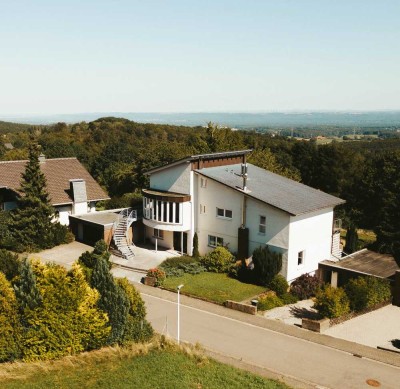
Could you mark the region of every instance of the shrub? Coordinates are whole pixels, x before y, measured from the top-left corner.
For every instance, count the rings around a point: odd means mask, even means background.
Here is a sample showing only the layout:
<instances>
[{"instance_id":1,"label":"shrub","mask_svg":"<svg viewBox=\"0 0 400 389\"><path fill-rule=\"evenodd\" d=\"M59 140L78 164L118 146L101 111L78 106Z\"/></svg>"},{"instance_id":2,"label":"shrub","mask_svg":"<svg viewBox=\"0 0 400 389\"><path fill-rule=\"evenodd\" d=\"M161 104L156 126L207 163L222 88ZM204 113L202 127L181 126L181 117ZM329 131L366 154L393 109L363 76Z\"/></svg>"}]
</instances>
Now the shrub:
<instances>
[{"instance_id":1,"label":"shrub","mask_svg":"<svg viewBox=\"0 0 400 389\"><path fill-rule=\"evenodd\" d=\"M208 271L218 273L227 273L230 269L234 262L234 257L225 247L219 246L209 253L200 259L200 262Z\"/></svg>"},{"instance_id":2,"label":"shrub","mask_svg":"<svg viewBox=\"0 0 400 389\"><path fill-rule=\"evenodd\" d=\"M259 297L257 306L258 310L259 310L263 311L272 309L276 307L280 307L284 305L284 304L280 298L274 293L268 293L264 295Z\"/></svg>"},{"instance_id":3,"label":"shrub","mask_svg":"<svg viewBox=\"0 0 400 389\"><path fill-rule=\"evenodd\" d=\"M256 283L263 286L267 286L271 282L275 275L279 273L282 267L282 255L273 251L269 250L268 246L260 247L254 250L252 258L254 266L253 273L254 271L254 278Z\"/></svg>"},{"instance_id":4,"label":"shrub","mask_svg":"<svg viewBox=\"0 0 400 389\"><path fill-rule=\"evenodd\" d=\"M322 285L322 281L318 277L307 274L303 274L292 282L290 289L291 293L297 296L301 300L309 299L315 295L317 291Z\"/></svg>"},{"instance_id":5,"label":"shrub","mask_svg":"<svg viewBox=\"0 0 400 389\"><path fill-rule=\"evenodd\" d=\"M279 296L282 301L285 305L289 304L293 304L297 302L298 300L297 296L289 292L287 292L280 296Z\"/></svg>"},{"instance_id":6,"label":"shrub","mask_svg":"<svg viewBox=\"0 0 400 389\"><path fill-rule=\"evenodd\" d=\"M347 228L346 237L346 243L344 249L344 253L349 254L354 253L358 248L358 234L354 224L352 224Z\"/></svg>"},{"instance_id":7,"label":"shrub","mask_svg":"<svg viewBox=\"0 0 400 389\"><path fill-rule=\"evenodd\" d=\"M187 256L183 256L179 257L172 257L165 260L159 267L159 269L162 269L165 273L167 277L177 277L181 276L185 273L192 274L198 274L202 272L206 271L205 267L201 265L199 261L196 258Z\"/></svg>"},{"instance_id":8,"label":"shrub","mask_svg":"<svg viewBox=\"0 0 400 389\"><path fill-rule=\"evenodd\" d=\"M349 281L345 288L346 293L350 301L350 308L355 311L359 311L370 308L380 303L385 302L390 300L391 296L390 284L387 280L375 278L376 277L358 277L360 278L353 279Z\"/></svg>"},{"instance_id":9,"label":"shrub","mask_svg":"<svg viewBox=\"0 0 400 389\"><path fill-rule=\"evenodd\" d=\"M19 268L20 262L18 255L12 253L6 250L2 249L0 251L0 272L4 273L8 281L11 281L14 277L18 275Z\"/></svg>"},{"instance_id":10,"label":"shrub","mask_svg":"<svg viewBox=\"0 0 400 389\"><path fill-rule=\"evenodd\" d=\"M320 315L330 318L336 318L348 313L350 311L349 300L343 288L335 288L329 285L326 285L316 293L316 301L314 307L318 311Z\"/></svg>"},{"instance_id":11,"label":"shrub","mask_svg":"<svg viewBox=\"0 0 400 389\"><path fill-rule=\"evenodd\" d=\"M286 294L287 294L289 288L289 284L283 276L279 274L276 274L268 286L271 290L275 291L278 296L281 297Z\"/></svg>"},{"instance_id":12,"label":"shrub","mask_svg":"<svg viewBox=\"0 0 400 389\"><path fill-rule=\"evenodd\" d=\"M153 268L148 270L147 275L149 277L153 277L156 279L155 286L161 286L165 280L166 276L165 272L162 270L157 268Z\"/></svg>"},{"instance_id":13,"label":"shrub","mask_svg":"<svg viewBox=\"0 0 400 389\"><path fill-rule=\"evenodd\" d=\"M20 343L22 331L19 321L16 298L10 283L0 271L0 362L11 361L18 358L20 354Z\"/></svg>"}]
</instances>

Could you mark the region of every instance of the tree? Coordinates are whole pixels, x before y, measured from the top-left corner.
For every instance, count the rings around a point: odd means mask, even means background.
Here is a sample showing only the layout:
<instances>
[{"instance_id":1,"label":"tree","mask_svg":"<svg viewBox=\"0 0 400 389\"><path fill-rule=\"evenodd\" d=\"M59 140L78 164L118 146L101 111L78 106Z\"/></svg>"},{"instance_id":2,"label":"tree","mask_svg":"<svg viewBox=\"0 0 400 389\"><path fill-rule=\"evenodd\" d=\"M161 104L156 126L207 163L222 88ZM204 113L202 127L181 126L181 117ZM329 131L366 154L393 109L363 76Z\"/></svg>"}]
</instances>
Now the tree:
<instances>
[{"instance_id":1,"label":"tree","mask_svg":"<svg viewBox=\"0 0 400 389\"><path fill-rule=\"evenodd\" d=\"M199 248L199 244L197 232L195 232L193 239L193 250L192 255L194 258L198 258L200 257Z\"/></svg>"},{"instance_id":2,"label":"tree","mask_svg":"<svg viewBox=\"0 0 400 389\"><path fill-rule=\"evenodd\" d=\"M54 242L56 234L59 241L60 239L60 229L64 234L64 238L67 234L67 229L56 223L52 224L52 219L54 215L54 210L50 203L49 196L46 186L46 179L40 167L39 156L40 152L39 147L36 143L32 141L29 146L29 156L25 171L22 175L21 186L20 191L21 195L18 199L18 207L11 214L11 220L9 226L10 232L17 250L20 251L26 250L31 251L52 247L61 242Z\"/></svg>"},{"instance_id":3,"label":"tree","mask_svg":"<svg viewBox=\"0 0 400 389\"><path fill-rule=\"evenodd\" d=\"M26 309L34 310L37 307L41 305L42 301L42 297L37 287L36 280L36 276L33 271L30 261L26 257L21 264L20 274L16 281L14 285L15 294L18 302L19 310L22 315Z\"/></svg>"},{"instance_id":4,"label":"tree","mask_svg":"<svg viewBox=\"0 0 400 389\"><path fill-rule=\"evenodd\" d=\"M347 229L346 238L346 244L344 248L344 252L347 254L355 253L358 249L358 235L357 230L354 225L355 224L351 224Z\"/></svg>"},{"instance_id":5,"label":"tree","mask_svg":"<svg viewBox=\"0 0 400 389\"><path fill-rule=\"evenodd\" d=\"M19 270L20 262L18 255L12 253L6 250L2 249L0 249L0 272L3 272L6 277L8 281L10 281L19 274Z\"/></svg>"},{"instance_id":6,"label":"tree","mask_svg":"<svg viewBox=\"0 0 400 389\"><path fill-rule=\"evenodd\" d=\"M100 298L98 302L98 307L107 313L111 327L111 331L108 340L108 344L114 344L122 341L128 320L128 314L130 306L129 300L124 291L119 285L117 285L111 273L107 262L105 258L99 257L94 266L91 278L91 286L99 291L100 295Z\"/></svg>"},{"instance_id":7,"label":"tree","mask_svg":"<svg viewBox=\"0 0 400 389\"><path fill-rule=\"evenodd\" d=\"M271 282L275 275L279 273L282 267L282 254L271 251L268 246L261 247L255 249L252 256L252 260L254 265L253 271L255 282L261 285L267 286Z\"/></svg>"}]
</instances>

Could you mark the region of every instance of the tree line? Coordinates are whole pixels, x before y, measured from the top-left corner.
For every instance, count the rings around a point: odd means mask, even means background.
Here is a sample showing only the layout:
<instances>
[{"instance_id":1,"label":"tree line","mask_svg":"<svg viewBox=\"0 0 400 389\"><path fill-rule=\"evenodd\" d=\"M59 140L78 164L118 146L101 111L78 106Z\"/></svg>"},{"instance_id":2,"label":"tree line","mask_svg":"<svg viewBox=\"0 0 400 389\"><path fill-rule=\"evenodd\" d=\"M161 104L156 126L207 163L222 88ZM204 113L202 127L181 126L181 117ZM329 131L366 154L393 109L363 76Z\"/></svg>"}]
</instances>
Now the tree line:
<instances>
[{"instance_id":1,"label":"tree line","mask_svg":"<svg viewBox=\"0 0 400 389\"><path fill-rule=\"evenodd\" d=\"M337 210L338 215L344 219L346 226L352 224L362 228L373 229L377 234L376 249L397 254L399 250L400 232L400 142L395 139L360 142L334 143L319 146L314 141L301 141L254 131L233 131L228 128L221 128L211 123L204 127L192 127L138 123L118 118L102 118L92 122L71 124L60 123L50 126L41 126L7 135L15 148L11 150L0 149L0 159L22 159L28 156L29 133L34 133L47 158L68 157L77 157L114 199L130 198L128 194L139 190L149 184L145 172L149 169L192 154L243 149L254 149L249 162L283 175L346 200L346 204Z\"/></svg>"}]
</instances>

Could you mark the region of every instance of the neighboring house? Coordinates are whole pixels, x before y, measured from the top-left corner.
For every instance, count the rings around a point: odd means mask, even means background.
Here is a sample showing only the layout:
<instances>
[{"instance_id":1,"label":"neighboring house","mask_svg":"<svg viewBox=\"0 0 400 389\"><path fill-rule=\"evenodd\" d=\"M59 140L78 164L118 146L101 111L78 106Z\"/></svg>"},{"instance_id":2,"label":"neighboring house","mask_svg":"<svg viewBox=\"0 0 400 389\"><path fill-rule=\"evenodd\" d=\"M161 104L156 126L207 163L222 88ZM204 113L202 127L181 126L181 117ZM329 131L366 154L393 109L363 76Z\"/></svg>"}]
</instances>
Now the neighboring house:
<instances>
[{"instance_id":1,"label":"neighboring house","mask_svg":"<svg viewBox=\"0 0 400 389\"><path fill-rule=\"evenodd\" d=\"M334 227L334 207L345 202L343 200L247 163L246 156L251 150L244 150L191 156L146 172L150 177L150 188L143 190L144 200L144 211L143 220L146 230L146 235L155 245L191 254L194 232L198 234L200 254L205 254L218 245L224 245L241 259L249 257L256 247L268 245L272 250L282 253L283 257L282 273L289 282L304 273L314 273L318 268L318 263L331 257L333 252L338 252L338 232Z\"/></svg>"},{"instance_id":2,"label":"neighboring house","mask_svg":"<svg viewBox=\"0 0 400 389\"><path fill-rule=\"evenodd\" d=\"M69 215L77 215L95 212L96 201L110 199L105 192L83 166L76 158L65 158L47 159L42 155L39 157L41 169L47 179L47 188L52 206L56 209L56 216L61 224L65 225L69 225ZM25 169L27 161L4 161L0 162L0 210L11 210L17 206L17 199L21 182L21 176Z\"/></svg>"}]
</instances>

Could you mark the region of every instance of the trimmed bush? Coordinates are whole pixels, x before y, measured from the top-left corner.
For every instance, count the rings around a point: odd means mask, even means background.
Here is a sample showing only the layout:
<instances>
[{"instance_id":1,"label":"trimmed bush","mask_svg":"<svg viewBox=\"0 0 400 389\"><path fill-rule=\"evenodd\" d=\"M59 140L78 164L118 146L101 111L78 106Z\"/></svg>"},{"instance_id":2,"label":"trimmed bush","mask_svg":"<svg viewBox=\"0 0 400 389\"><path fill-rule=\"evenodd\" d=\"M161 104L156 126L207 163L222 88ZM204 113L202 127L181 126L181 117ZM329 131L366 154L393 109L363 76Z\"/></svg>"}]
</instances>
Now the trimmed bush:
<instances>
[{"instance_id":1,"label":"trimmed bush","mask_svg":"<svg viewBox=\"0 0 400 389\"><path fill-rule=\"evenodd\" d=\"M270 289L276 292L277 296L281 297L286 294L287 294L289 288L289 284L283 276L279 274L276 274L268 286L269 288Z\"/></svg>"},{"instance_id":2,"label":"trimmed bush","mask_svg":"<svg viewBox=\"0 0 400 389\"><path fill-rule=\"evenodd\" d=\"M307 274L303 274L295 280L293 282L290 288L290 292L298 297L298 299L303 300L308 299L316 295L317 292L322 285L322 281L318 277Z\"/></svg>"},{"instance_id":3,"label":"trimmed bush","mask_svg":"<svg viewBox=\"0 0 400 389\"><path fill-rule=\"evenodd\" d=\"M208 271L218 273L227 273L230 269L234 263L235 258L225 247L219 246L209 253L200 259L200 262Z\"/></svg>"},{"instance_id":4,"label":"trimmed bush","mask_svg":"<svg viewBox=\"0 0 400 389\"><path fill-rule=\"evenodd\" d=\"M206 271L205 267L201 265L199 261L195 257L183 256L181 257L174 257L166 259L158 268L163 270L167 277L181 277L184 273L191 274L198 274Z\"/></svg>"},{"instance_id":5,"label":"trimmed bush","mask_svg":"<svg viewBox=\"0 0 400 389\"><path fill-rule=\"evenodd\" d=\"M372 307L382 302L390 301L391 297L391 291L389 282L386 280L373 277L358 277L360 278L353 279L349 281L345 288L346 293L350 301L350 308L355 311L361 311Z\"/></svg>"},{"instance_id":6,"label":"trimmed bush","mask_svg":"<svg viewBox=\"0 0 400 389\"><path fill-rule=\"evenodd\" d=\"M193 239L193 250L192 255L194 258L198 258L200 257L199 248L199 244L198 237L197 233L195 233Z\"/></svg>"},{"instance_id":7,"label":"trimmed bush","mask_svg":"<svg viewBox=\"0 0 400 389\"><path fill-rule=\"evenodd\" d=\"M274 293L269 293L259 297L257 307L257 309L263 311L272 309L278 307L284 306L284 304L282 300Z\"/></svg>"},{"instance_id":8,"label":"trimmed bush","mask_svg":"<svg viewBox=\"0 0 400 389\"><path fill-rule=\"evenodd\" d=\"M6 278L4 274L0 272L0 362L12 361L18 358L20 354L20 344L22 333L22 329L20 325L16 298L12 287L10 283Z\"/></svg>"},{"instance_id":9,"label":"trimmed bush","mask_svg":"<svg viewBox=\"0 0 400 389\"><path fill-rule=\"evenodd\" d=\"M281 271L282 265L282 254L271 251L268 246L263 246L265 247L260 247L254 250L252 257L253 262L254 266L253 273L255 282L260 285L264 286L268 286L274 277L276 275Z\"/></svg>"},{"instance_id":10,"label":"trimmed bush","mask_svg":"<svg viewBox=\"0 0 400 389\"><path fill-rule=\"evenodd\" d=\"M292 293L287 292L280 296L279 296L282 301L285 305L290 304L294 304L299 301L298 300L297 296L292 294Z\"/></svg>"},{"instance_id":11,"label":"trimmed bush","mask_svg":"<svg viewBox=\"0 0 400 389\"><path fill-rule=\"evenodd\" d=\"M318 311L320 315L330 318L334 318L339 317L345 314L349 313L350 309L349 300L343 288L335 288L329 285L326 285L316 293L316 301L314 307Z\"/></svg>"},{"instance_id":12,"label":"trimmed bush","mask_svg":"<svg viewBox=\"0 0 400 389\"><path fill-rule=\"evenodd\" d=\"M151 268L153 269L149 269L146 275L149 277L153 277L156 279L155 286L161 286L165 280L166 276L165 272L163 270L156 268Z\"/></svg>"}]
</instances>

